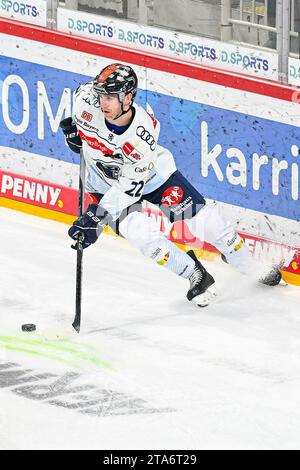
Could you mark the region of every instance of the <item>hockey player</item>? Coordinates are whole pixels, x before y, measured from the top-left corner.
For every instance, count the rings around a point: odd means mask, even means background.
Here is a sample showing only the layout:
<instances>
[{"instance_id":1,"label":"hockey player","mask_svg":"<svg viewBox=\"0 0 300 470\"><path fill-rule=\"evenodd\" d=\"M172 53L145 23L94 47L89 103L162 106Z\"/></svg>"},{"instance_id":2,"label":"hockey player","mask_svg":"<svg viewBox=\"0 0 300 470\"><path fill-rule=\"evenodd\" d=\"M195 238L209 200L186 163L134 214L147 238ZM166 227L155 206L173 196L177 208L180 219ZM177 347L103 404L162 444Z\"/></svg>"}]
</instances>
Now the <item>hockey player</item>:
<instances>
[{"instance_id":1,"label":"hockey player","mask_svg":"<svg viewBox=\"0 0 300 470\"><path fill-rule=\"evenodd\" d=\"M171 221L184 220L193 235L214 245L222 254L223 259L234 266L242 272L247 273L256 269L242 240L228 221L224 219L217 206L207 205L203 197L176 168L174 158L169 151L158 144L160 125L158 121L141 107L134 103L138 85L137 76L130 66L116 63L106 67L91 81L80 86L75 93L74 100L73 117L62 120L61 126L69 146L73 151L79 153L82 148L88 172L85 189L90 193L93 201L82 216L77 219L69 229L69 236L76 241L82 235L84 249L97 241L105 226L110 225L144 254L190 282L187 298L194 301L200 306L207 306L216 296L214 280L191 250L186 254L160 232L153 220L141 211L141 202L147 201L158 207ZM268 284L277 284L281 279L280 271L276 269L272 274L272 278L267 279Z\"/></svg>"}]
</instances>

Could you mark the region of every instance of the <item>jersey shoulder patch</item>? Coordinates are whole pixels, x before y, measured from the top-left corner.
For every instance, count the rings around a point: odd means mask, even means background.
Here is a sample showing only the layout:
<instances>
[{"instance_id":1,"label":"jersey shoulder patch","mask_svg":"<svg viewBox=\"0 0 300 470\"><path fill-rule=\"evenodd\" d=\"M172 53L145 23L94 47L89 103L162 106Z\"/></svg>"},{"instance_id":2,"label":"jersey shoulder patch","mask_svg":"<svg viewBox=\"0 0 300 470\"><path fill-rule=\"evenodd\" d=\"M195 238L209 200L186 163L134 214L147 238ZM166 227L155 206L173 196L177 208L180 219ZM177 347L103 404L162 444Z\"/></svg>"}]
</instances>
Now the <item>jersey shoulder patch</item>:
<instances>
[{"instance_id":1,"label":"jersey shoulder patch","mask_svg":"<svg viewBox=\"0 0 300 470\"><path fill-rule=\"evenodd\" d=\"M147 113L148 115L151 119L152 120L154 129L156 129L157 123L158 125L158 121L159 120L155 119L154 115L153 115L148 112Z\"/></svg>"},{"instance_id":2,"label":"jersey shoulder patch","mask_svg":"<svg viewBox=\"0 0 300 470\"><path fill-rule=\"evenodd\" d=\"M79 117L84 109L88 109L87 110L88 115L93 108L100 108L99 100L97 96L93 91L92 86L92 81L82 85L78 87L74 93L74 114Z\"/></svg>"},{"instance_id":3,"label":"jersey shoulder patch","mask_svg":"<svg viewBox=\"0 0 300 470\"><path fill-rule=\"evenodd\" d=\"M143 107L136 105L136 111L138 115L139 120L143 121L149 128L149 131L154 130L156 130L160 123L159 122L155 117L154 115L144 109Z\"/></svg>"}]
</instances>

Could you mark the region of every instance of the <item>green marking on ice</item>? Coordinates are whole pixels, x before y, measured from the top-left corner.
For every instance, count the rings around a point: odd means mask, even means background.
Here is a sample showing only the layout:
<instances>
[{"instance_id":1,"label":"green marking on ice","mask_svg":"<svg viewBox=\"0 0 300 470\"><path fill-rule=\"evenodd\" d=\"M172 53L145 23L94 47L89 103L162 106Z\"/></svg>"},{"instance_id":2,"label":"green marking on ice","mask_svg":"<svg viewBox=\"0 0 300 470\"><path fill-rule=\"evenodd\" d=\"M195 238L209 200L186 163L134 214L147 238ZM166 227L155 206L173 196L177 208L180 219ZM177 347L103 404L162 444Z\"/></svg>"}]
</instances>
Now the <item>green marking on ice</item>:
<instances>
[{"instance_id":1,"label":"green marking on ice","mask_svg":"<svg viewBox=\"0 0 300 470\"><path fill-rule=\"evenodd\" d=\"M52 359L57 361L66 363L74 367L77 365L73 362L69 360L53 355L43 352L29 349L11 345L12 344L0 344L0 349L5 349L19 352L26 353L49 359Z\"/></svg>"},{"instance_id":2,"label":"green marking on ice","mask_svg":"<svg viewBox=\"0 0 300 470\"><path fill-rule=\"evenodd\" d=\"M0 342L4 343L4 345L0 345L1 348L10 346L13 345L13 347L21 352L26 352L57 360L61 362L66 362L73 365L76 364L65 357L57 356L48 353L52 351L69 354L73 358L77 358L83 361L89 362L101 367L112 370L113 369L110 365L93 354L78 349L79 346L86 348L85 346L75 344L69 341L68 343L73 347L63 345L60 343L68 341L58 341L48 342L44 340L25 339L9 336L0 336ZM27 346L32 346L46 350L46 351L37 350L33 352L33 350L22 348L19 344Z\"/></svg>"}]
</instances>

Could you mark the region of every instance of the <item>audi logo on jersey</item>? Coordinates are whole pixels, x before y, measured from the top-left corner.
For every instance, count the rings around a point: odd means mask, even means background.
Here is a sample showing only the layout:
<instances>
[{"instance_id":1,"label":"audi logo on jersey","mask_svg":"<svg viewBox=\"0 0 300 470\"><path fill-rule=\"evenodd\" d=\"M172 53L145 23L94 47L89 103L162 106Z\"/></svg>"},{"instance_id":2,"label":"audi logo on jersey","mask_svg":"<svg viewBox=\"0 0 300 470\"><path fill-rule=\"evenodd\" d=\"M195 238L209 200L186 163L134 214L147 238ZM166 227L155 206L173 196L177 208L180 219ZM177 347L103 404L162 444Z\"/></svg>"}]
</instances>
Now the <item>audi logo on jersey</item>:
<instances>
[{"instance_id":1,"label":"audi logo on jersey","mask_svg":"<svg viewBox=\"0 0 300 470\"><path fill-rule=\"evenodd\" d=\"M156 142L152 134L142 126L138 126L136 130L136 133L138 137L139 137L149 145L151 150L154 151L156 146Z\"/></svg>"}]
</instances>

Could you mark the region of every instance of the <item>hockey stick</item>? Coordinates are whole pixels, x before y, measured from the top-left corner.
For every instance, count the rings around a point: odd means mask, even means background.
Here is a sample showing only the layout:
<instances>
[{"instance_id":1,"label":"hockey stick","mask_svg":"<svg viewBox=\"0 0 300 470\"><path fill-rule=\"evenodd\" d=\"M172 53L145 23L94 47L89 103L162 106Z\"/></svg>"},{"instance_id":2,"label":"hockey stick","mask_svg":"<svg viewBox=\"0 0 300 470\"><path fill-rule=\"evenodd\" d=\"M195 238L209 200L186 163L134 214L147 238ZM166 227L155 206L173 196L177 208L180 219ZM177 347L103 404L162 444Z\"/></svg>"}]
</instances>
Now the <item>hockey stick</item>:
<instances>
[{"instance_id":1,"label":"hockey stick","mask_svg":"<svg viewBox=\"0 0 300 470\"><path fill-rule=\"evenodd\" d=\"M81 318L82 289L82 271L83 253L83 249L82 245L83 237L81 236L78 240L76 246L77 250L76 273L76 288L75 311L75 316L72 325L78 334L80 332ZM84 209L84 198L85 176L85 161L83 155L82 148L80 152L79 193L78 198L78 214L79 218L83 213Z\"/></svg>"}]
</instances>

